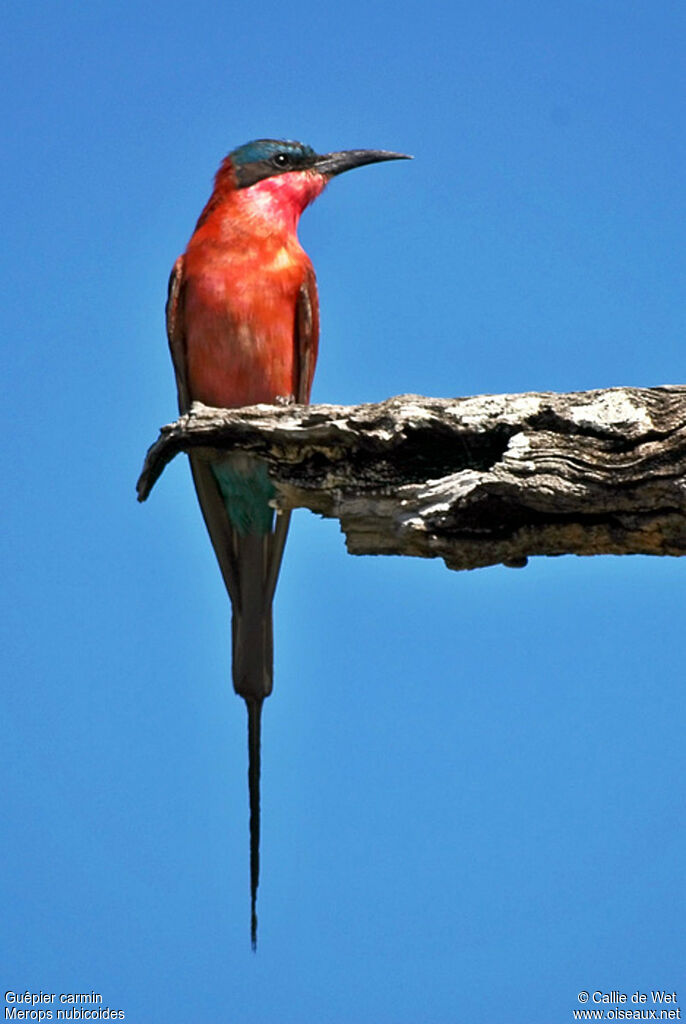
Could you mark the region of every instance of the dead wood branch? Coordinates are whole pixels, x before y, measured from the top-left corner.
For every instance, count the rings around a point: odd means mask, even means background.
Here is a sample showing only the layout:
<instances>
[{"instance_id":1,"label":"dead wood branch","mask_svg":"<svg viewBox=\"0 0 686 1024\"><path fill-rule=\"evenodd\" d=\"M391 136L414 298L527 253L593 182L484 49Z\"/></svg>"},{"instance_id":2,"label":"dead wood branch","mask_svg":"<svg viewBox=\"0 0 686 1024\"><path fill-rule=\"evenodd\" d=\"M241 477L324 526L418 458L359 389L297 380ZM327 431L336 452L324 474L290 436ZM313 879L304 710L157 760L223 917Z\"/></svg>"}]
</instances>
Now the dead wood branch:
<instances>
[{"instance_id":1,"label":"dead wood branch","mask_svg":"<svg viewBox=\"0 0 686 1024\"><path fill-rule=\"evenodd\" d=\"M533 555L686 554L686 385L650 388L619 388L566 394L534 393L449 399L400 396L378 404L355 406L258 406L234 410L212 409L196 403L191 413L162 428L158 441L149 449L138 485L139 500L144 501L163 468L179 451L202 450L210 457L240 449L268 460L281 509L303 508L340 521L351 554L396 554L443 558L450 569L465 569L499 563L517 566Z\"/></svg>"}]
</instances>

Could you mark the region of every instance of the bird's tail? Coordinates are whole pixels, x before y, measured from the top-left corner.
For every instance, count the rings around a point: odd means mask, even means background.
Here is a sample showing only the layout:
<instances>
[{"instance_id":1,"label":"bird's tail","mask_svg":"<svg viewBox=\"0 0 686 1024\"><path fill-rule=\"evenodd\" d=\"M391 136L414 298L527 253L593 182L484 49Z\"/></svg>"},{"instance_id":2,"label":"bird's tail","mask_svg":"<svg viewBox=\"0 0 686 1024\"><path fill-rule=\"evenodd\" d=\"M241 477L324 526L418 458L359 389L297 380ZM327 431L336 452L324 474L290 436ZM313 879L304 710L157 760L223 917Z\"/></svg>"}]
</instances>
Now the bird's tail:
<instances>
[{"instance_id":1,"label":"bird's tail","mask_svg":"<svg viewBox=\"0 0 686 1024\"><path fill-rule=\"evenodd\" d=\"M246 699L248 716L249 784L250 830L250 868L251 890L251 944L254 952L257 945L257 917L256 906L259 881L260 823L260 793L261 721L262 699Z\"/></svg>"},{"instance_id":2,"label":"bird's tail","mask_svg":"<svg viewBox=\"0 0 686 1024\"><path fill-rule=\"evenodd\" d=\"M247 534L236 538L236 564L240 605L234 602L232 621L232 675L235 692L247 699L262 699L271 693L273 684L273 634L272 607L273 593L269 594L268 583L272 535Z\"/></svg>"},{"instance_id":3,"label":"bird's tail","mask_svg":"<svg viewBox=\"0 0 686 1024\"><path fill-rule=\"evenodd\" d=\"M257 919L256 908L259 877L260 825L261 717L263 700L271 693L273 684L273 628L272 603L289 523L289 515L279 515L273 531L268 534L235 535L235 560L240 604L234 601L232 623L232 670L234 690L247 701L248 723L250 838L251 922L251 943L254 951L257 943Z\"/></svg>"},{"instance_id":4,"label":"bird's tail","mask_svg":"<svg viewBox=\"0 0 686 1024\"><path fill-rule=\"evenodd\" d=\"M273 638L272 597L267 590L271 536L251 534L236 538L236 563L241 605L234 604L232 619L232 671L234 690L246 700L248 716L248 768L249 800L251 915L251 943L254 951L257 943L257 917L256 908L259 877L260 827L261 713L264 698L271 693L273 682Z\"/></svg>"},{"instance_id":5,"label":"bird's tail","mask_svg":"<svg viewBox=\"0 0 686 1024\"><path fill-rule=\"evenodd\" d=\"M265 466L259 460L243 455L232 455L212 464L191 454L192 471L204 517L232 604L232 673L234 690L246 700L248 715L250 830L251 924L251 941L255 949L257 927L256 902L259 879L260 795L260 731L262 702L273 690L273 645L272 604L289 525L290 512L275 514L270 502L275 493Z\"/></svg>"}]
</instances>

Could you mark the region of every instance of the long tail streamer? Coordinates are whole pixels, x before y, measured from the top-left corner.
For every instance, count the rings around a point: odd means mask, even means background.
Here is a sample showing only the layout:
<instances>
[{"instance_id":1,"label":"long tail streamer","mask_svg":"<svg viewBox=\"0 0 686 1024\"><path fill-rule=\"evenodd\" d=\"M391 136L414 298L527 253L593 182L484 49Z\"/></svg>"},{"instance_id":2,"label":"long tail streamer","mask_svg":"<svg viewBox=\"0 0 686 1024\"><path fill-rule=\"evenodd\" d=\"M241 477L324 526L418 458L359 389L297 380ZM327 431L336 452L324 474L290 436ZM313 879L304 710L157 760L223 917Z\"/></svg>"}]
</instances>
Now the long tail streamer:
<instances>
[{"instance_id":1,"label":"long tail streamer","mask_svg":"<svg viewBox=\"0 0 686 1024\"><path fill-rule=\"evenodd\" d=\"M256 909L259 880L260 818L260 771L262 698L246 699L248 718L248 742L249 764L248 772L250 817L249 821L250 835L251 918L251 943L253 951L257 949L257 916Z\"/></svg>"}]
</instances>

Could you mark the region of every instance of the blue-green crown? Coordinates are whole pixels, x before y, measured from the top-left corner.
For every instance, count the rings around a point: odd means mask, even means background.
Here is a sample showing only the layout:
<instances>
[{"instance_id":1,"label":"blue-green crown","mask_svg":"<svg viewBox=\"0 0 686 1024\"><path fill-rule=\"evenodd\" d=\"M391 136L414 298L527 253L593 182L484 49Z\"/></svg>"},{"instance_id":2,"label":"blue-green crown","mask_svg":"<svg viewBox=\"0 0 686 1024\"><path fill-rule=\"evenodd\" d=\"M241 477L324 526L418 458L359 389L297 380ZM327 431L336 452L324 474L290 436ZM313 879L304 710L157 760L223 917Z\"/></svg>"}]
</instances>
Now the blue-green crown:
<instances>
[{"instance_id":1,"label":"blue-green crown","mask_svg":"<svg viewBox=\"0 0 686 1024\"><path fill-rule=\"evenodd\" d=\"M257 162L269 160L278 154L283 153L288 155L294 165L304 162L309 162L317 155L314 148L296 141L288 140L259 139L247 143L237 148L230 153L230 157L233 164L238 167Z\"/></svg>"}]
</instances>

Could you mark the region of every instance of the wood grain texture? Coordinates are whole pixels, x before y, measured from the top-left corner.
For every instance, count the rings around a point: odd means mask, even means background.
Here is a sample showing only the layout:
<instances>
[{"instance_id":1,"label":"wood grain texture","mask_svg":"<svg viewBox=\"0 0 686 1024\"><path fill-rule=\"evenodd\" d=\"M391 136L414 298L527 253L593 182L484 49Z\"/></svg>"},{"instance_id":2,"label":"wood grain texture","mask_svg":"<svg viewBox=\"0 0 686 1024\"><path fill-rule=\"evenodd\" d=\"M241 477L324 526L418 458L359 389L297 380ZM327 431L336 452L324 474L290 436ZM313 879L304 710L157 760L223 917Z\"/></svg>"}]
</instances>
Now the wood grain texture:
<instances>
[{"instance_id":1,"label":"wood grain texture","mask_svg":"<svg viewBox=\"0 0 686 1024\"><path fill-rule=\"evenodd\" d=\"M144 500L166 464L181 450L216 456L217 451L246 450L268 460L280 508L303 507L340 521L351 554L394 554L442 558L450 569L466 569L500 563L519 567L532 555L653 554L686 555L686 385L649 388L618 388L565 394L533 393L441 399L404 395L376 404L353 406L264 406L222 411L195 404L190 412L161 430L159 439L149 450L138 486L139 500Z\"/></svg>"}]
</instances>

